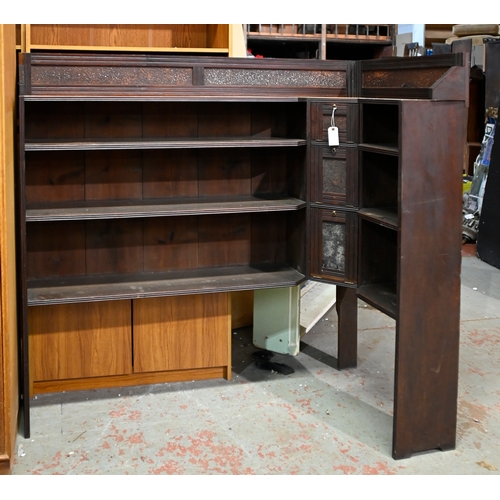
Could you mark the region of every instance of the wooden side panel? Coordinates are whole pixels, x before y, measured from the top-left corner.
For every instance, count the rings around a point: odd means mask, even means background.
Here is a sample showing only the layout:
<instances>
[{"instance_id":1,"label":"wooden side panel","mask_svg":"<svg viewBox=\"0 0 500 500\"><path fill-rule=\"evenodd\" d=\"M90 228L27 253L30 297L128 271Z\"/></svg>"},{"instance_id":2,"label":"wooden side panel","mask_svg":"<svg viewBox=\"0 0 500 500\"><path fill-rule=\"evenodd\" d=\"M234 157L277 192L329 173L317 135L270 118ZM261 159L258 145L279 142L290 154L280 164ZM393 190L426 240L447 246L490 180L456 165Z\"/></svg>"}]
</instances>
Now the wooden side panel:
<instances>
[{"instance_id":1,"label":"wooden side panel","mask_svg":"<svg viewBox=\"0 0 500 500\"><path fill-rule=\"evenodd\" d=\"M194 295L133 300L134 357L134 373L222 366L230 366L230 327L231 323L230 304L230 294L226 293Z\"/></svg>"},{"instance_id":2,"label":"wooden side panel","mask_svg":"<svg viewBox=\"0 0 500 500\"><path fill-rule=\"evenodd\" d=\"M253 314L254 294L254 290L244 290L246 291L231 292L231 316L232 320L231 324L231 328L234 329L240 328L252 325L253 321Z\"/></svg>"},{"instance_id":3,"label":"wooden side panel","mask_svg":"<svg viewBox=\"0 0 500 500\"><path fill-rule=\"evenodd\" d=\"M206 26L207 33L206 42L208 48L222 48L229 47L229 25L217 24L210 24ZM240 24L235 26L241 26Z\"/></svg>"},{"instance_id":4,"label":"wooden side panel","mask_svg":"<svg viewBox=\"0 0 500 500\"><path fill-rule=\"evenodd\" d=\"M101 302L32 307L28 309L28 316L32 375L32 381L42 381L128 374L132 372L131 339L131 301L109 301Z\"/></svg>"},{"instance_id":5,"label":"wooden side panel","mask_svg":"<svg viewBox=\"0 0 500 500\"><path fill-rule=\"evenodd\" d=\"M14 137L16 92L15 25L0 24L0 171L0 275L1 279L0 298L0 474L10 474L13 459L18 420L19 398L16 298L16 264L14 202Z\"/></svg>"},{"instance_id":6,"label":"wooden side panel","mask_svg":"<svg viewBox=\"0 0 500 500\"><path fill-rule=\"evenodd\" d=\"M453 124L465 123L466 109L463 102L407 102L403 107L404 133L402 137L401 217L398 296L398 313L396 334L395 396L393 458L403 458L419 451L434 449L448 450L454 448L456 435L459 349L461 232L461 207L462 146L465 140L464 129ZM433 116L424 128L421 119L426 116ZM415 146L426 143L425 149Z\"/></svg>"}]
</instances>

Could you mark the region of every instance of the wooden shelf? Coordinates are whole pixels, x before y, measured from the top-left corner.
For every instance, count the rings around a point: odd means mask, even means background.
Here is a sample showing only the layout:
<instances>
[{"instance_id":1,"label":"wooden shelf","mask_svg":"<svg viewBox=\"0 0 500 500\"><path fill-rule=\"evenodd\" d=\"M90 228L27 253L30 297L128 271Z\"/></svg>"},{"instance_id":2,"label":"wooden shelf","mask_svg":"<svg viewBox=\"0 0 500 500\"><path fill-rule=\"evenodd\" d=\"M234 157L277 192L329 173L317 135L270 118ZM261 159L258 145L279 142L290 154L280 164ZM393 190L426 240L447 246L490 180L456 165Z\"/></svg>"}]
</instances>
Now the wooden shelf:
<instances>
[{"instance_id":1,"label":"wooden shelf","mask_svg":"<svg viewBox=\"0 0 500 500\"><path fill-rule=\"evenodd\" d=\"M77 150L120 150L127 149L131 150L156 149L178 149L193 148L197 149L210 148L240 148L287 147L304 146L308 143L305 139L270 138L213 138L191 139L161 140L138 140L94 141L89 140L75 141L49 141L25 142L25 151Z\"/></svg>"},{"instance_id":2,"label":"wooden shelf","mask_svg":"<svg viewBox=\"0 0 500 500\"><path fill-rule=\"evenodd\" d=\"M28 305L30 306L131 299L207 293L293 286L300 284L306 279L303 274L290 267L267 267L235 266L220 268L200 269L188 272L180 271L165 273L141 273L126 275L90 276L63 278L28 279Z\"/></svg>"},{"instance_id":3,"label":"wooden shelf","mask_svg":"<svg viewBox=\"0 0 500 500\"><path fill-rule=\"evenodd\" d=\"M397 301L396 284L376 284L374 285L364 285L357 288L357 296L364 301L394 319L397 319Z\"/></svg>"},{"instance_id":4,"label":"wooden shelf","mask_svg":"<svg viewBox=\"0 0 500 500\"><path fill-rule=\"evenodd\" d=\"M393 155L399 155L399 150L396 144L373 144L363 143L359 145L359 150L384 154Z\"/></svg>"},{"instance_id":5,"label":"wooden shelf","mask_svg":"<svg viewBox=\"0 0 500 500\"><path fill-rule=\"evenodd\" d=\"M146 52L173 53L194 54L192 53L222 54L226 55L230 52L228 48L191 48L187 47L183 48L175 47L137 47L113 46L71 45L60 45L56 47L51 45L31 44L30 47L31 50L55 50L78 51L115 51L136 53L141 51Z\"/></svg>"},{"instance_id":6,"label":"wooden shelf","mask_svg":"<svg viewBox=\"0 0 500 500\"><path fill-rule=\"evenodd\" d=\"M364 208L359 210L358 214L361 218L392 229L398 229L398 218L397 207L385 207L383 208Z\"/></svg>"},{"instance_id":7,"label":"wooden shelf","mask_svg":"<svg viewBox=\"0 0 500 500\"><path fill-rule=\"evenodd\" d=\"M257 197L234 197L232 198L202 199L191 200L187 199L172 200L168 203L152 200L145 200L141 202L133 201L96 202L62 203L48 207L28 208L26 212L26 222L107 219L155 217L217 214L286 211L297 210L306 207L306 202L295 198L269 199L261 199Z\"/></svg>"}]
</instances>

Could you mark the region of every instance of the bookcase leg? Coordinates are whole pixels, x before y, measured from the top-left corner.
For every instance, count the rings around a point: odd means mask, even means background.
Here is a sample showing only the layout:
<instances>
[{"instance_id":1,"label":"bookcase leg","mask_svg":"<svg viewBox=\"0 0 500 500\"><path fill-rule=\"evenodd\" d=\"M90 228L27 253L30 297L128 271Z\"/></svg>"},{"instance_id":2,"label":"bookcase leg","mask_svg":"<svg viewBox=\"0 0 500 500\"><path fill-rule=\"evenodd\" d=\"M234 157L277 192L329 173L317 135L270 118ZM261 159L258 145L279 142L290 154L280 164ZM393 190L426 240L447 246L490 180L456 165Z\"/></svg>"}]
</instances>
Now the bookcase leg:
<instances>
[{"instance_id":1,"label":"bookcase leg","mask_svg":"<svg viewBox=\"0 0 500 500\"><path fill-rule=\"evenodd\" d=\"M357 366L357 298L355 289L341 286L337 286L337 297L336 308L338 316L338 370L352 368Z\"/></svg>"},{"instance_id":2,"label":"bookcase leg","mask_svg":"<svg viewBox=\"0 0 500 500\"><path fill-rule=\"evenodd\" d=\"M299 354L300 336L300 285L282 288L255 290L254 297L253 342L256 347L278 353L294 355Z\"/></svg>"}]
</instances>

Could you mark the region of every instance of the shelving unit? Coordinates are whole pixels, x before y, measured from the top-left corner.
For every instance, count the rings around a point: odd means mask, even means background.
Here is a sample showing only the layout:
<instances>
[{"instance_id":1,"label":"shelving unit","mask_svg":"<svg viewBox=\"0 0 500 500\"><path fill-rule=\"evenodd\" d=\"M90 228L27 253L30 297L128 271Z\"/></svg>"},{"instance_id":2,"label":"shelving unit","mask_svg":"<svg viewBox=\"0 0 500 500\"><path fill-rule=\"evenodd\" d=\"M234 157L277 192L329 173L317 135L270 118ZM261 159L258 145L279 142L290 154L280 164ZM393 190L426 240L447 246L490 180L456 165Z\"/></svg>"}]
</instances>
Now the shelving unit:
<instances>
[{"instance_id":1,"label":"shelving unit","mask_svg":"<svg viewBox=\"0 0 500 500\"><path fill-rule=\"evenodd\" d=\"M303 189L297 182L305 176L305 104L293 103L196 102L184 103L79 99L64 101L26 97L20 101L25 120L24 137L26 200L28 305L85 301L165 295L201 289L238 289L240 285L231 285L243 273L252 288L265 285L268 269L274 271L272 282L280 275L288 282L292 274L288 262L304 269L290 244L290 227L303 227L305 204ZM296 272L293 285L303 280L303 274ZM210 280L208 287L200 282Z\"/></svg>"},{"instance_id":2,"label":"shelving unit","mask_svg":"<svg viewBox=\"0 0 500 500\"><path fill-rule=\"evenodd\" d=\"M377 57L391 49L393 44L394 31L394 25L322 24L246 24L246 36L247 48L251 50L254 55L261 55L267 58L271 58L333 59L369 59Z\"/></svg>"},{"instance_id":3,"label":"shelving unit","mask_svg":"<svg viewBox=\"0 0 500 500\"><path fill-rule=\"evenodd\" d=\"M25 434L29 435L29 397L32 393L230 376L230 291L284 289L281 300L290 303L299 285L309 279L336 284L339 321L338 369L357 366L357 297L396 319L395 391L393 457L400 459L420 451L451 448L455 445L458 371L462 159L468 62L463 54L373 61L295 61L111 55L61 56L31 53L20 55L20 109L19 232ZM341 145L331 148L326 139L333 108ZM113 354L88 362L94 350ZM118 66L120 76L110 85L107 80Z\"/></svg>"}]
</instances>

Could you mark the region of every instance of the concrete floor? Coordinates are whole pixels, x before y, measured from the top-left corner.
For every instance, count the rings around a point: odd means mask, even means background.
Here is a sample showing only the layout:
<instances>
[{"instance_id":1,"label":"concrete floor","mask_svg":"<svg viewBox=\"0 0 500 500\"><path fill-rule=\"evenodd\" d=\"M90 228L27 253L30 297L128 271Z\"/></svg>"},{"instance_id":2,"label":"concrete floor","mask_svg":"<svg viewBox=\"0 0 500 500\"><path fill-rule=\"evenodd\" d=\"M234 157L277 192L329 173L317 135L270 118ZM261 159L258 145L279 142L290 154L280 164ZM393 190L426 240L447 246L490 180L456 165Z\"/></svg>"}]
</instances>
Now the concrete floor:
<instances>
[{"instance_id":1,"label":"concrete floor","mask_svg":"<svg viewBox=\"0 0 500 500\"><path fill-rule=\"evenodd\" d=\"M233 333L233 379L176 383L110 390L100 390L37 396L32 405L31 439L18 438L13 475L140 475L167 474L176 475L500 475L500 271L479 260L473 251L464 247L462 270L462 301L457 448L451 451L420 454L405 460L394 461L391 456L394 348L394 321L359 301L359 355L357 368L340 372L335 369L336 343L336 314L333 307L304 337L300 354L295 357L275 355L272 360L292 367L296 371L288 375L257 369L252 358L251 328L242 329Z\"/></svg>"}]
</instances>

